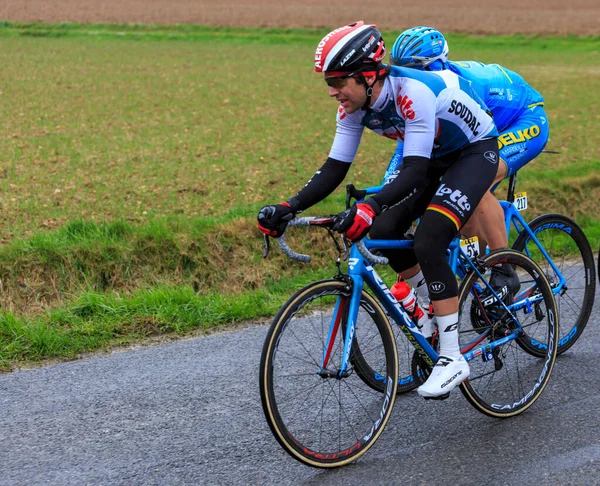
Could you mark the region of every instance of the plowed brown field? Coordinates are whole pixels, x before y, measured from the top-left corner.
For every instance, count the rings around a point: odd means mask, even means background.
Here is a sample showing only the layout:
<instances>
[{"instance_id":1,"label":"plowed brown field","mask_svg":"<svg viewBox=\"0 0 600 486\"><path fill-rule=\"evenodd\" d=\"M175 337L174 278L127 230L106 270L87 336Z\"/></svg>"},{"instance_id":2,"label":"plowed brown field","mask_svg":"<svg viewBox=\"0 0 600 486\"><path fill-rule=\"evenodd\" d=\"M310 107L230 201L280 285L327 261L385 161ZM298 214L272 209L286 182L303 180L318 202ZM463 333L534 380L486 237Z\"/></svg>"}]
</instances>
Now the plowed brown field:
<instances>
[{"instance_id":1,"label":"plowed brown field","mask_svg":"<svg viewBox=\"0 0 600 486\"><path fill-rule=\"evenodd\" d=\"M360 19L376 24L383 30L401 30L416 25L431 25L445 32L458 32L478 34L559 34L600 35L600 2L596 0L500 0L492 2L484 0L423 0L412 2L393 0L366 1L362 0L121 0L0 0L0 20L57 22L68 21L87 23L127 23L186 24L257 27L308 27L331 28Z\"/></svg>"}]
</instances>

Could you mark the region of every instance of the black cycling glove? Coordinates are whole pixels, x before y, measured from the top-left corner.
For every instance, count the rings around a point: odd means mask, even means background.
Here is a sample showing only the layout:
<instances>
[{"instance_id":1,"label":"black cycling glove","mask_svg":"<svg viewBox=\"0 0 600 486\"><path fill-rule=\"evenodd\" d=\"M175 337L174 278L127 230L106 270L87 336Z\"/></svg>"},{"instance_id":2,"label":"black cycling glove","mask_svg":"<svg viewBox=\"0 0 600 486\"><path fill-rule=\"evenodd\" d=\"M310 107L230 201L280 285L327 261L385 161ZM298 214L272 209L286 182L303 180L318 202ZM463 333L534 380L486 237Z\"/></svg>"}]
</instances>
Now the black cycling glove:
<instances>
[{"instance_id":1,"label":"black cycling glove","mask_svg":"<svg viewBox=\"0 0 600 486\"><path fill-rule=\"evenodd\" d=\"M258 223L258 229L265 234L273 237L278 238L283 234L289 221L295 216L295 212L292 207L288 202L284 202L274 205L266 206L260 209L257 219Z\"/></svg>"}]
</instances>

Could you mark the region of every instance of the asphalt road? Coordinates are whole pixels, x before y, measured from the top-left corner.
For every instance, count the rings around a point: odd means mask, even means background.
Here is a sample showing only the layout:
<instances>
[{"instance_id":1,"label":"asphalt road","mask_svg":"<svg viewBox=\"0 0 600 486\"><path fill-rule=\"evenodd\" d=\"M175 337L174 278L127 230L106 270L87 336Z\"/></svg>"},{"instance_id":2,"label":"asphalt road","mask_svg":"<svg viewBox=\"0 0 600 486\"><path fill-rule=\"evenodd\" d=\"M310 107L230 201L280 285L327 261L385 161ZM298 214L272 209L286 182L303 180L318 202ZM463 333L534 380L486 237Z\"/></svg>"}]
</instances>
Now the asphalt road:
<instances>
[{"instance_id":1,"label":"asphalt road","mask_svg":"<svg viewBox=\"0 0 600 486\"><path fill-rule=\"evenodd\" d=\"M476 412L457 390L450 399L440 402L425 402L413 393L398 400L387 428L375 446L355 464L327 472L303 466L285 453L275 441L264 419L258 392L258 364L267 326L254 326L241 330L39 368L0 376L0 485L170 485L239 484L274 485L287 484L330 485L380 484L525 485L600 485L600 297L597 292L595 309L585 332L573 348L558 359L551 380L542 397L523 415L507 420L492 419Z\"/></svg>"}]
</instances>

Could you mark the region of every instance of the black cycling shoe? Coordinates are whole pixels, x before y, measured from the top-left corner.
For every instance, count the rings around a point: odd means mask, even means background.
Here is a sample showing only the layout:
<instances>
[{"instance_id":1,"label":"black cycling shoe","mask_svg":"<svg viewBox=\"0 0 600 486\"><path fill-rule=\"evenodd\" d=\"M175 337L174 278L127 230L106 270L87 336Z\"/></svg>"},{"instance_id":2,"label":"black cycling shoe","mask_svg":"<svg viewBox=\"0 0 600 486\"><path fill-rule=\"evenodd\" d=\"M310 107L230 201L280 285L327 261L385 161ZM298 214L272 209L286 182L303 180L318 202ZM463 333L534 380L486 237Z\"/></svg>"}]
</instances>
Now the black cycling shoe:
<instances>
[{"instance_id":1,"label":"black cycling shoe","mask_svg":"<svg viewBox=\"0 0 600 486\"><path fill-rule=\"evenodd\" d=\"M497 298L493 295L489 289L485 289L479 297L480 304L475 300L472 301L471 310L471 322L475 331L479 333L482 333L494 326L505 314L505 310L500 304ZM500 265L492 267L492 272L489 284L502 302L506 305L511 304L514 300L515 295L519 292L521 286L520 281L512 265L504 263ZM482 306L485 311L483 313Z\"/></svg>"},{"instance_id":2,"label":"black cycling shoe","mask_svg":"<svg viewBox=\"0 0 600 486\"><path fill-rule=\"evenodd\" d=\"M492 267L491 276L489 283L492 288L498 293L506 287L507 290L515 296L521 288L520 280L511 264L504 263Z\"/></svg>"},{"instance_id":3,"label":"black cycling shoe","mask_svg":"<svg viewBox=\"0 0 600 486\"><path fill-rule=\"evenodd\" d=\"M474 298L471 303L470 318L472 327L477 333L481 334L488 330L493 329L502 319L506 312L504 308L499 302L497 298L487 289L479 295L479 302ZM514 301L514 294L508 288L508 286L504 286L500 289L494 289L501 302L508 306Z\"/></svg>"}]
</instances>

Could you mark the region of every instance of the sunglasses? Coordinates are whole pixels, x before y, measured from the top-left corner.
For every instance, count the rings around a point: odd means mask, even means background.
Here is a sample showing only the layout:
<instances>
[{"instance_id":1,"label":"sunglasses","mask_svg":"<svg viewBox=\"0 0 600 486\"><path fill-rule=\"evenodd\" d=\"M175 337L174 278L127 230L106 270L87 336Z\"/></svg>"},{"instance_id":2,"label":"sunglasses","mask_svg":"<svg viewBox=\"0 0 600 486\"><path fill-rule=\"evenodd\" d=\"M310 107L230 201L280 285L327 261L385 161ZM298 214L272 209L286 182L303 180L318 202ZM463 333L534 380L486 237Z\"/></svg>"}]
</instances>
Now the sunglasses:
<instances>
[{"instance_id":1,"label":"sunglasses","mask_svg":"<svg viewBox=\"0 0 600 486\"><path fill-rule=\"evenodd\" d=\"M348 79L353 76L354 72L344 76L336 77L328 77L324 78L325 81L328 86L338 90L344 87L348 83Z\"/></svg>"}]
</instances>

